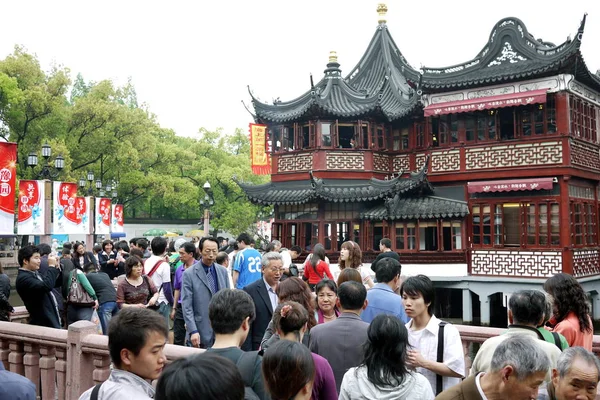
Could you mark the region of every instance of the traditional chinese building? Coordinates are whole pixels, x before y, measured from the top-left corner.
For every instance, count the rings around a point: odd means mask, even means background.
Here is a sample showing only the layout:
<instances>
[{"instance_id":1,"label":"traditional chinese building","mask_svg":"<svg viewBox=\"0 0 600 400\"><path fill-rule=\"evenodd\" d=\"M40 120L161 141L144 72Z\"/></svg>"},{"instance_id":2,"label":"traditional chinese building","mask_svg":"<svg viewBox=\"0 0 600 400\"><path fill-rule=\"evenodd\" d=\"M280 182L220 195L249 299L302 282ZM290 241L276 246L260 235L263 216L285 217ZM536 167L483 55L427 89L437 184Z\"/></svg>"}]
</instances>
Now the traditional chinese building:
<instances>
[{"instance_id":1,"label":"traditional chinese building","mask_svg":"<svg viewBox=\"0 0 600 400\"><path fill-rule=\"evenodd\" d=\"M469 321L473 292L478 298L475 309L481 308L481 323L489 323L489 303L500 301L493 293L506 293L491 284L506 281L518 289L517 278L528 278L522 285L538 285L556 272L572 273L586 285L598 282L600 271L600 246L598 242L598 213L600 154L598 135L600 99L600 76L589 71L579 50L585 27L585 15L574 37L558 45L534 38L520 19L507 18L497 22L481 51L473 59L451 67L413 69L394 42L385 21L386 6L379 5L379 25L361 60L344 76L333 51L321 80L295 100L266 104L253 97L256 122L268 125L272 155L271 183L256 186L239 183L251 201L275 206L275 217L272 235L286 246L299 245L308 251L316 242L324 245L331 259L336 260L341 243L349 238L361 244L367 262L375 256L380 237L389 237L406 265L429 264L421 267L422 272L444 277L445 287L462 290L463 316ZM596 289L591 289L595 318L600 320L600 298Z\"/></svg>"}]
</instances>

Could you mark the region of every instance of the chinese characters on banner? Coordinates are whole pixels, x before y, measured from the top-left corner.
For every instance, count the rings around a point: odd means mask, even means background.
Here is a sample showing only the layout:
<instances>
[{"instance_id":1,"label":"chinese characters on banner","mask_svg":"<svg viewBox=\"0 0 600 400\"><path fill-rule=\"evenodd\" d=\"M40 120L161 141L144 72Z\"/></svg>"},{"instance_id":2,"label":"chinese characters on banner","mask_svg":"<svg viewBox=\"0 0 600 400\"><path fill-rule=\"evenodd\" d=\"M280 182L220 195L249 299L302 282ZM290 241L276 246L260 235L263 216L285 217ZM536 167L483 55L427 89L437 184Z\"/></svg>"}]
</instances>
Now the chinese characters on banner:
<instances>
[{"instance_id":1,"label":"chinese characters on banner","mask_svg":"<svg viewBox=\"0 0 600 400\"><path fill-rule=\"evenodd\" d=\"M7 235L14 235L15 196L16 174L17 144L13 143L0 142L0 234Z\"/></svg>"},{"instance_id":2,"label":"chinese characters on banner","mask_svg":"<svg viewBox=\"0 0 600 400\"><path fill-rule=\"evenodd\" d=\"M95 229L95 234L109 234L111 225L111 200L108 198L96 198Z\"/></svg>"},{"instance_id":3,"label":"chinese characters on banner","mask_svg":"<svg viewBox=\"0 0 600 400\"><path fill-rule=\"evenodd\" d=\"M116 204L112 206L112 215L111 228L111 232L115 233L116 232L121 233L119 232L124 232L123 206L122 204Z\"/></svg>"},{"instance_id":4,"label":"chinese characters on banner","mask_svg":"<svg viewBox=\"0 0 600 400\"><path fill-rule=\"evenodd\" d=\"M44 224L46 212L45 207L45 182L42 180L21 180L19 183L17 232L20 235L43 235L50 233L45 231Z\"/></svg>"},{"instance_id":5,"label":"chinese characters on banner","mask_svg":"<svg viewBox=\"0 0 600 400\"><path fill-rule=\"evenodd\" d=\"M251 165L253 173L259 175L268 175L271 171L270 158L267 152L267 125L250 124L250 141L251 161Z\"/></svg>"},{"instance_id":6,"label":"chinese characters on banner","mask_svg":"<svg viewBox=\"0 0 600 400\"><path fill-rule=\"evenodd\" d=\"M53 182L53 198L54 202L53 217L53 234L90 234L90 220L89 198L81 197L77 197L77 184L65 182Z\"/></svg>"}]
</instances>

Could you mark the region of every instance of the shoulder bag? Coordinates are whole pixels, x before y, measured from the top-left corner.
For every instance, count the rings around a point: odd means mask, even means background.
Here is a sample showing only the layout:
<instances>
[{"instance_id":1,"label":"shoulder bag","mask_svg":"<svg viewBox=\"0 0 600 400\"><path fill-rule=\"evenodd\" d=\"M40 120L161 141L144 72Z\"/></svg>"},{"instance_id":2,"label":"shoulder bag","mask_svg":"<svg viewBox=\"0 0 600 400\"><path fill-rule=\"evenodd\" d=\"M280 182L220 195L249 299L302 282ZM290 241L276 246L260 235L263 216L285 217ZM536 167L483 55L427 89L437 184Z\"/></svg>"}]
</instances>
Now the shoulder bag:
<instances>
[{"instance_id":1,"label":"shoulder bag","mask_svg":"<svg viewBox=\"0 0 600 400\"><path fill-rule=\"evenodd\" d=\"M77 270L73 270L70 274L70 284L69 291L67 299L67 303L82 306L93 306L95 303L95 301L83 287L78 281L77 274Z\"/></svg>"}]
</instances>

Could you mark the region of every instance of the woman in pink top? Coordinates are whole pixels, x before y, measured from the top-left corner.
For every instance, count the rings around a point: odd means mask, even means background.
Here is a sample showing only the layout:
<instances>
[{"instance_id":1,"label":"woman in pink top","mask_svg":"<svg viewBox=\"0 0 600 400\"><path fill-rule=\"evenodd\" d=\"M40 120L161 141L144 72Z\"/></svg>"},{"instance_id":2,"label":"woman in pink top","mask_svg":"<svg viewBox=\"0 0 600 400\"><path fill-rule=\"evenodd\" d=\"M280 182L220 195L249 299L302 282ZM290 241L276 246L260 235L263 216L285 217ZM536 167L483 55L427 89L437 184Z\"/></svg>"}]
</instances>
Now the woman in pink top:
<instances>
[{"instance_id":1,"label":"woman in pink top","mask_svg":"<svg viewBox=\"0 0 600 400\"><path fill-rule=\"evenodd\" d=\"M562 334L567 340L570 347L579 346L591 351L593 338L593 327L590 315L590 307L587 301L585 293L578 281L569 274L559 273L548 279L544 285L544 290L554 298L554 315L548 323L554 332Z\"/></svg>"}]
</instances>

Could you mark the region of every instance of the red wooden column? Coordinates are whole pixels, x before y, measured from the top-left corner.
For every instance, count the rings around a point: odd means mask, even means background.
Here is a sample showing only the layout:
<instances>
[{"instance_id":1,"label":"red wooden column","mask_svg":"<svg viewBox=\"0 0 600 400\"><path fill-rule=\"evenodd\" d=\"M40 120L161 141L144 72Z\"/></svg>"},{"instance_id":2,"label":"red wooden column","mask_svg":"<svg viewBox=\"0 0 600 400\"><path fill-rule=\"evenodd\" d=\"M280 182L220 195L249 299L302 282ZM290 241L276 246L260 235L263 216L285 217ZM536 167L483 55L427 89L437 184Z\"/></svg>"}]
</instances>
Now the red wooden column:
<instances>
[{"instance_id":1,"label":"red wooden column","mask_svg":"<svg viewBox=\"0 0 600 400\"><path fill-rule=\"evenodd\" d=\"M559 178L560 192L560 241L562 249L562 272L572 274L573 272L573 258L570 215L571 211L570 209L568 185L568 181L570 180L570 176L566 176Z\"/></svg>"},{"instance_id":2,"label":"red wooden column","mask_svg":"<svg viewBox=\"0 0 600 400\"><path fill-rule=\"evenodd\" d=\"M558 133L568 135L570 132L570 122L569 101L568 94L565 92L555 93L556 118L557 130Z\"/></svg>"}]
</instances>

